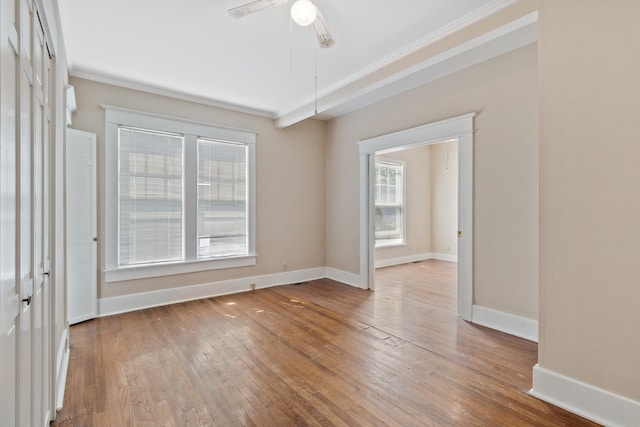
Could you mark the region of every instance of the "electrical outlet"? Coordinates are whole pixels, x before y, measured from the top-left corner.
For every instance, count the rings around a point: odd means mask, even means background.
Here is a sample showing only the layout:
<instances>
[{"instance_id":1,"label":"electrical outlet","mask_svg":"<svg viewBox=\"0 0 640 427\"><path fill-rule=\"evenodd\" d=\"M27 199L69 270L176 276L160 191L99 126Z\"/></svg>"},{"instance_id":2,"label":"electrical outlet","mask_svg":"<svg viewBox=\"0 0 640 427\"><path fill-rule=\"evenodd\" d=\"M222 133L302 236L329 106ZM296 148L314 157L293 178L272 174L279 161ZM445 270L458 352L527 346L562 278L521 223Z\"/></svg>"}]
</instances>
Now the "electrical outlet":
<instances>
[{"instance_id":1,"label":"electrical outlet","mask_svg":"<svg viewBox=\"0 0 640 427\"><path fill-rule=\"evenodd\" d=\"M283 273L285 271L287 271L287 263L285 263L287 262L283 263L282 268Z\"/></svg>"},{"instance_id":2,"label":"electrical outlet","mask_svg":"<svg viewBox=\"0 0 640 427\"><path fill-rule=\"evenodd\" d=\"M257 289L256 288L256 284L255 283L251 283L250 285L250 289L253 290Z\"/></svg>"}]
</instances>

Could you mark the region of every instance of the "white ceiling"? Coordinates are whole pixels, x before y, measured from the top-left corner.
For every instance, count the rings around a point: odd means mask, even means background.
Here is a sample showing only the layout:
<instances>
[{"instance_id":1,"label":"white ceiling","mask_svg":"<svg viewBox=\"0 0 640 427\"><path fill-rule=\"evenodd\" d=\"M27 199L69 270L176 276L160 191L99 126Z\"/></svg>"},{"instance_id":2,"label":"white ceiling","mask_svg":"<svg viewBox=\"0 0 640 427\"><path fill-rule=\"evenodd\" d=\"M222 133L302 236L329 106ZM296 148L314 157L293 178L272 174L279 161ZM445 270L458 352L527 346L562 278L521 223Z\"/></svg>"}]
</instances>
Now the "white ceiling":
<instances>
[{"instance_id":1,"label":"white ceiling","mask_svg":"<svg viewBox=\"0 0 640 427\"><path fill-rule=\"evenodd\" d=\"M446 34L511 4L517 0L314 0L323 14L336 43L332 48L320 49L312 29L290 24L289 11L292 2L237 19L230 17L226 10L249 2L242 0L58 0L69 67L72 75L170 93L272 117L287 125L312 115L316 94L315 80L317 55L317 93L321 99L330 97L332 93ZM369 91L358 94L359 99L371 99L354 103L354 97L347 97L320 108L328 118L389 94L379 91L390 83L381 82Z\"/></svg>"}]
</instances>

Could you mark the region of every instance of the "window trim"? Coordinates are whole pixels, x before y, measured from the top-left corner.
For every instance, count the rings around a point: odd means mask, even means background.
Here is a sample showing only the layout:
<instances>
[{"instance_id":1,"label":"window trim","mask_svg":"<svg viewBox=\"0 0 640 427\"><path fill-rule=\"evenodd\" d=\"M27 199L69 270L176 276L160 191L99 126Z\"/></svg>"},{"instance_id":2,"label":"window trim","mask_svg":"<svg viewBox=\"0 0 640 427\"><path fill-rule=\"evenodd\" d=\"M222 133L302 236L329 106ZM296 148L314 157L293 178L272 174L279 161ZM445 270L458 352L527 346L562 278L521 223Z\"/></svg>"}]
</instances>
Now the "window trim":
<instances>
[{"instance_id":1,"label":"window trim","mask_svg":"<svg viewBox=\"0 0 640 427\"><path fill-rule=\"evenodd\" d=\"M105 112L105 159L103 165L106 177L118 177L118 126L122 125L184 134L185 139L184 154L185 158L184 183L184 232L185 244L183 261L153 264L126 266L118 266L118 179L105 179L104 210L105 233L103 262L105 282L114 282L194 272L256 265L255 241L256 219L256 183L255 154L256 132L133 110L125 108L101 104ZM248 216L248 238L249 242L247 255L209 259L197 259L197 244L190 245L190 235L197 239L197 137L247 144Z\"/></svg>"},{"instance_id":2,"label":"window trim","mask_svg":"<svg viewBox=\"0 0 640 427\"><path fill-rule=\"evenodd\" d=\"M375 248L385 248L402 246L406 245L406 162L402 160L379 156L375 156L374 165L376 169L378 162L401 167L402 171L401 191L401 216L402 220L401 237L393 239L379 239L374 237L375 243ZM374 209L375 207L375 197L374 195Z\"/></svg>"}]
</instances>

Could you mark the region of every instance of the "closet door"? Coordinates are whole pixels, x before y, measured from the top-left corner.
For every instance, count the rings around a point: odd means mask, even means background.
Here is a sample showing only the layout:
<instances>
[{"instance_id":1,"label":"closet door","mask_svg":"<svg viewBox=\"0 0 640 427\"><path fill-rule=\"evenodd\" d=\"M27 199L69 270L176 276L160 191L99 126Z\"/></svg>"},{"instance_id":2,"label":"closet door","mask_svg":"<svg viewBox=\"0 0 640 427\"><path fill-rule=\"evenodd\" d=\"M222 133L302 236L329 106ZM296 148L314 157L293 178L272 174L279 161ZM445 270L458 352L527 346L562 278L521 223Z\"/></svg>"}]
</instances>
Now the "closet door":
<instances>
[{"instance_id":1,"label":"closet door","mask_svg":"<svg viewBox=\"0 0 640 427\"><path fill-rule=\"evenodd\" d=\"M51 286L51 264L52 202L51 198L53 181L51 162L52 158L52 137L54 130L52 122L51 102L52 59L45 41L43 48L43 74L42 81L44 102L42 144L42 186L43 190L42 197L42 248L43 280L42 313L43 323L42 328L43 356L42 389L43 415L50 421L55 415L54 389L55 357L54 353L55 343L53 335L53 290Z\"/></svg>"},{"instance_id":2,"label":"closet door","mask_svg":"<svg viewBox=\"0 0 640 427\"><path fill-rule=\"evenodd\" d=\"M28 0L21 0L20 5L20 66L19 101L20 105L19 118L20 116L18 162L18 214L19 232L18 245L19 249L18 278L20 285L20 297L22 301L19 318L18 347L18 425L26 427L35 425L31 413L33 370L32 356L33 352L33 319L35 315L32 304L34 296L33 225L33 151L34 83L34 75L32 66L34 46L34 14L33 3Z\"/></svg>"},{"instance_id":3,"label":"closet door","mask_svg":"<svg viewBox=\"0 0 640 427\"><path fill-rule=\"evenodd\" d=\"M45 83L49 57L44 35L43 27L36 12L34 25L33 88L34 92L33 117L32 189L33 201L33 230L32 235L34 287L32 301L32 363L33 387L31 395L32 415L36 425L46 425L49 420L49 375L50 349L49 308L50 302L48 282L49 271L48 262L48 215L49 191L47 175L48 171L49 114Z\"/></svg>"},{"instance_id":4,"label":"closet door","mask_svg":"<svg viewBox=\"0 0 640 427\"><path fill-rule=\"evenodd\" d=\"M43 321L42 310L44 273L42 259L42 238L43 232L42 227L43 215L42 194L43 190L42 179L42 130L44 103L41 86L42 50L40 46L42 39L38 26L35 26L35 39L33 75L33 88L34 94L33 117L32 121L33 125L32 133L33 137L32 168L32 207L33 223L32 231L33 265L32 270L34 279L32 303L33 316L32 321L32 381L33 387L31 396L32 404L32 415L35 425L44 425L41 418L42 406L42 397L40 391L42 387L42 325Z\"/></svg>"},{"instance_id":5,"label":"closet door","mask_svg":"<svg viewBox=\"0 0 640 427\"><path fill-rule=\"evenodd\" d=\"M20 81L19 20L20 0L0 0L0 396L0 420L8 426L16 426L17 418L16 408L17 400L17 365L18 337L22 304L20 300L20 290L17 274L17 228L19 224L17 218L17 169L19 141L19 101L17 89Z\"/></svg>"},{"instance_id":6,"label":"closet door","mask_svg":"<svg viewBox=\"0 0 640 427\"><path fill-rule=\"evenodd\" d=\"M45 36L33 0L0 0L0 337L0 424L10 426L41 426L49 424L52 406L51 367L53 363L50 318L51 299L48 287L49 251L49 146L51 131L51 118L49 100L51 64Z\"/></svg>"}]
</instances>

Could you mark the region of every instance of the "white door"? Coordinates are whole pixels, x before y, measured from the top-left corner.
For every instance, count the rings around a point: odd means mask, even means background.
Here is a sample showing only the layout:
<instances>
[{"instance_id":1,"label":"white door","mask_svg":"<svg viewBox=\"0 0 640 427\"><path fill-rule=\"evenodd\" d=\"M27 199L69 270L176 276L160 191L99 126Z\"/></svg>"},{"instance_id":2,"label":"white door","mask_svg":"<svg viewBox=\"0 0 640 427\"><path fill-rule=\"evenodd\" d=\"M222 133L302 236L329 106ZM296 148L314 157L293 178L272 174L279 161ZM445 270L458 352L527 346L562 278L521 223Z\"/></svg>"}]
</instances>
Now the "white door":
<instances>
[{"instance_id":1,"label":"white door","mask_svg":"<svg viewBox=\"0 0 640 427\"><path fill-rule=\"evenodd\" d=\"M55 370L55 358L53 354L54 343L52 313L52 290L50 286L51 260L51 192L52 188L51 163L51 136L53 132L51 109L51 98L52 62L46 44L42 47L44 56L42 85L43 89L44 109L43 121L42 174L42 203L43 207L42 216L42 252L43 274L42 311L43 324L42 329L43 352L42 385L42 417L46 418L43 425L47 425L55 413L54 390L52 381Z\"/></svg>"},{"instance_id":2,"label":"white door","mask_svg":"<svg viewBox=\"0 0 640 427\"><path fill-rule=\"evenodd\" d=\"M72 129L68 129L67 140L67 215L69 227L67 229L67 308L69 324L73 324L93 318L97 316L97 287L96 252L97 248L96 219L96 139L95 134Z\"/></svg>"},{"instance_id":3,"label":"white door","mask_svg":"<svg viewBox=\"0 0 640 427\"><path fill-rule=\"evenodd\" d=\"M34 92L33 82L34 76L32 63L34 46L33 39L34 32L33 5L29 0L22 0L20 4L20 26L19 30L21 51L20 66L21 71L20 90L20 114L19 159L18 163L19 171L19 201L19 236L18 243L19 249L18 276L20 283L22 305L19 318L20 327L18 338L19 351L18 362L18 390L18 426L33 426L32 414L33 348L33 323L35 315L32 304L34 297L33 244L33 179L32 158L34 141L33 132L34 104L33 100Z\"/></svg>"},{"instance_id":4,"label":"white door","mask_svg":"<svg viewBox=\"0 0 640 427\"><path fill-rule=\"evenodd\" d=\"M49 323L50 294L48 285L49 267L49 184L48 174L50 122L49 99L46 93L48 89L49 56L41 23L36 13L34 33L34 102L32 170L33 214L33 261L34 285L32 303L32 331L33 336L32 343L32 416L35 425L47 425L50 420L50 395L49 382L51 355L51 341Z\"/></svg>"},{"instance_id":5,"label":"white door","mask_svg":"<svg viewBox=\"0 0 640 427\"><path fill-rule=\"evenodd\" d=\"M33 277L32 316L32 417L34 425L45 425L42 415L43 333L43 306L44 272L42 244L43 240L43 137L44 97L42 91L42 69L43 57L42 52L43 38L39 25L34 30L35 45L34 49L33 86L35 101L33 108L33 126L32 130L33 140L32 163L32 209L33 213L32 234Z\"/></svg>"},{"instance_id":6,"label":"white door","mask_svg":"<svg viewBox=\"0 0 640 427\"><path fill-rule=\"evenodd\" d=\"M23 305L20 298L16 267L17 237L16 229L19 225L17 219L17 158L19 115L19 104L15 89L20 80L19 67L20 54L19 49L19 37L17 17L19 12L19 0L0 0L0 397L0 421L9 426L16 426L17 418L16 408L17 400L17 359L20 310Z\"/></svg>"},{"instance_id":7,"label":"white door","mask_svg":"<svg viewBox=\"0 0 640 427\"><path fill-rule=\"evenodd\" d=\"M50 390L51 342L49 323L50 298L48 287L49 237L49 178L49 140L51 129L51 120L48 95L50 70L50 61L41 22L39 22L33 0L0 0L0 255L0 424L10 426L47 426L50 416L48 401L52 399Z\"/></svg>"}]
</instances>

